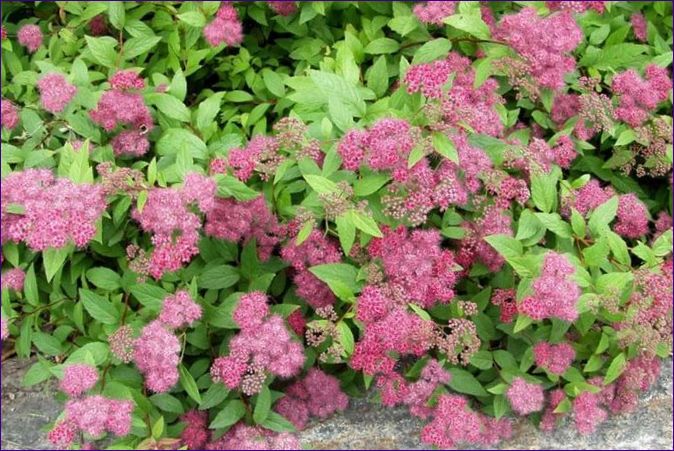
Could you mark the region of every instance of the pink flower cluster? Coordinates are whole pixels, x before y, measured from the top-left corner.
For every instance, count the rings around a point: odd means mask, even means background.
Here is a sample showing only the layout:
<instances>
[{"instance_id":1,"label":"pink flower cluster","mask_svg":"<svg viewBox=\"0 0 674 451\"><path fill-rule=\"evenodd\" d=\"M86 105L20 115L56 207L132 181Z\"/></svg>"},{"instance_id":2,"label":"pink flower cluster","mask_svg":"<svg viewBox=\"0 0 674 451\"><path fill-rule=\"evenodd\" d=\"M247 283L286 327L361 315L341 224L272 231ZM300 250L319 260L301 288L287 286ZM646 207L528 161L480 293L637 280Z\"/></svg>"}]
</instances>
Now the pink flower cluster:
<instances>
[{"instance_id":1,"label":"pink flower cluster","mask_svg":"<svg viewBox=\"0 0 674 451\"><path fill-rule=\"evenodd\" d=\"M0 339L3 340L7 339L9 336L9 325L7 319L3 316L1 317L0 318Z\"/></svg>"},{"instance_id":2,"label":"pink flower cluster","mask_svg":"<svg viewBox=\"0 0 674 451\"><path fill-rule=\"evenodd\" d=\"M229 342L230 356L215 358L211 368L211 376L215 382L222 382L230 389L240 388L248 396L260 391L268 373L284 378L292 377L300 371L305 359L302 346L299 342L293 340L285 325L282 317L278 315L270 315L265 294L260 292L252 292L242 296L232 316L242 330Z\"/></svg>"},{"instance_id":3,"label":"pink flower cluster","mask_svg":"<svg viewBox=\"0 0 674 451\"><path fill-rule=\"evenodd\" d=\"M396 229L384 228L383 237L373 239L369 246L368 251L371 257L380 260L385 276L387 289L398 294L406 302L412 302L424 307L431 307L437 302L447 303L454 297L453 287L457 280L454 256L450 250L442 249L440 232L436 230L415 230L410 233L405 227L401 226Z\"/></svg>"},{"instance_id":4,"label":"pink flower cluster","mask_svg":"<svg viewBox=\"0 0 674 451\"><path fill-rule=\"evenodd\" d=\"M119 436L127 435L131 428L131 414L134 408L132 401L110 399L100 395L79 397L86 391L93 387L99 378L95 368L85 364L74 364L65 368L60 388L74 398L66 402L65 413L65 419L56 424L48 435L48 439L54 444L63 447L69 447L74 441L77 434L82 431L96 438L107 431Z\"/></svg>"},{"instance_id":5,"label":"pink flower cluster","mask_svg":"<svg viewBox=\"0 0 674 451\"><path fill-rule=\"evenodd\" d=\"M554 412L562 401L564 400L566 396L563 389L555 389L550 391L548 396L547 405L544 411L539 424L539 428L543 431L549 432L553 431L556 427L558 419L561 418L564 414Z\"/></svg>"},{"instance_id":6,"label":"pink flower cluster","mask_svg":"<svg viewBox=\"0 0 674 451\"><path fill-rule=\"evenodd\" d=\"M614 414L634 412L638 406L638 394L647 390L657 381L661 368L661 361L656 357L649 357L642 355L628 362L625 369L614 385L609 387L602 392L604 396L603 400Z\"/></svg>"},{"instance_id":7,"label":"pink flower cluster","mask_svg":"<svg viewBox=\"0 0 674 451\"><path fill-rule=\"evenodd\" d=\"M529 175L542 172L547 173L551 171L553 163L567 170L577 155L573 142L568 136L561 136L554 147L547 144L545 140L537 138L533 138L521 155L512 156L506 163L507 167L518 169Z\"/></svg>"},{"instance_id":8,"label":"pink flower cluster","mask_svg":"<svg viewBox=\"0 0 674 451\"><path fill-rule=\"evenodd\" d=\"M240 44L243 39L243 28L236 9L228 2L223 2L216 14L214 20L204 27L203 31L204 37L211 46L217 46L224 43L231 47Z\"/></svg>"},{"instance_id":9,"label":"pink flower cluster","mask_svg":"<svg viewBox=\"0 0 674 451\"><path fill-rule=\"evenodd\" d=\"M501 255L490 245L484 239L485 237L497 234L501 234L512 236L511 219L504 210L493 207L489 207L485 211L482 216L473 222L467 222L463 224L467 234L461 242L461 246L457 254L456 259L457 263L467 271L475 262L479 262L485 265L490 271L495 272L501 268L505 261Z\"/></svg>"},{"instance_id":10,"label":"pink flower cluster","mask_svg":"<svg viewBox=\"0 0 674 451\"><path fill-rule=\"evenodd\" d=\"M497 92L498 84L495 79L488 79L479 87L475 89L475 71L472 67L470 59L451 51L446 59L429 63L416 65L409 68L405 77L408 93L420 92L427 97L440 100L440 110L443 126L459 127L465 123L477 132L499 137L503 130L503 126L495 109L496 105L503 101ZM448 90L443 89L452 74L454 77ZM428 2L434 4L437 2Z\"/></svg>"},{"instance_id":11,"label":"pink flower cluster","mask_svg":"<svg viewBox=\"0 0 674 451\"><path fill-rule=\"evenodd\" d=\"M137 91L145 86L144 80L134 71L127 70L115 73L110 80L111 90L104 92L100 99L96 108L90 112L91 119L109 132L113 130L120 125L126 125L132 127L119 133L111 142L116 156L125 155L142 156L150 147L146 134L154 125L152 116L144 101L142 94Z\"/></svg>"},{"instance_id":12,"label":"pink flower cluster","mask_svg":"<svg viewBox=\"0 0 674 451\"><path fill-rule=\"evenodd\" d=\"M339 143L338 152L342 158L344 168L348 170L357 170L363 162L373 170L390 170L395 180L402 181L406 179L408 171L407 164L409 154L414 147L419 137L417 132L407 121L399 119L381 119L371 127L369 131L353 130L349 131Z\"/></svg>"},{"instance_id":13,"label":"pink flower cluster","mask_svg":"<svg viewBox=\"0 0 674 451\"><path fill-rule=\"evenodd\" d=\"M251 178L256 171L261 173L264 180L272 173L271 168L275 168L280 162L281 157L278 153L279 147L277 140L273 137L259 135L252 138L245 148L236 148L231 150L228 156L228 164L233 169L234 175L242 181L246 181Z\"/></svg>"},{"instance_id":14,"label":"pink flower cluster","mask_svg":"<svg viewBox=\"0 0 674 451\"><path fill-rule=\"evenodd\" d=\"M23 26L18 30L17 35L18 41L21 45L25 46L30 53L35 53L42 44L43 40L43 35L41 30L39 26L31 24L28 24Z\"/></svg>"},{"instance_id":15,"label":"pink flower cluster","mask_svg":"<svg viewBox=\"0 0 674 451\"><path fill-rule=\"evenodd\" d=\"M614 226L614 231L620 235L627 238L637 238L644 235L649 232L649 221L648 210L644 203L640 201L634 193L620 195L617 213L617 220Z\"/></svg>"},{"instance_id":16,"label":"pink flower cluster","mask_svg":"<svg viewBox=\"0 0 674 451\"><path fill-rule=\"evenodd\" d=\"M545 255L541 275L533 282L533 294L525 298L519 306L519 311L535 320L554 317L568 321L573 321L579 316L576 307L576 303L580 295L580 287L571 279L575 272L575 267L561 254L551 251Z\"/></svg>"},{"instance_id":17,"label":"pink flower cluster","mask_svg":"<svg viewBox=\"0 0 674 451\"><path fill-rule=\"evenodd\" d=\"M207 212L204 228L206 234L218 238L234 242L241 241L245 244L252 239L256 240L259 256L263 260L268 260L285 231L267 205L264 195L249 201L237 201L233 199L216 198L214 208Z\"/></svg>"},{"instance_id":18,"label":"pink flower cluster","mask_svg":"<svg viewBox=\"0 0 674 451\"><path fill-rule=\"evenodd\" d=\"M205 449L206 444L210 441L211 434L208 428L208 412L192 409L181 416L181 421L185 423L186 425L180 436L182 444L191 450L201 449Z\"/></svg>"},{"instance_id":19,"label":"pink flower cluster","mask_svg":"<svg viewBox=\"0 0 674 451\"><path fill-rule=\"evenodd\" d=\"M376 316L372 311L367 315L360 314L361 320L371 320L366 326L362 337L356 344L350 363L351 367L356 370L360 370L369 375L384 374L392 373L397 360L391 353L401 356L408 354L421 356L431 348L435 341L435 334L433 322L424 320L414 313L408 312L404 307L396 306L390 300L387 307L381 316ZM368 295L379 296L376 292ZM380 298L377 302L384 303Z\"/></svg>"},{"instance_id":20,"label":"pink flower cluster","mask_svg":"<svg viewBox=\"0 0 674 451\"><path fill-rule=\"evenodd\" d=\"M89 21L87 25L88 31L91 36L102 36L108 33L108 29L105 17L103 14L99 14Z\"/></svg>"},{"instance_id":21,"label":"pink flower cluster","mask_svg":"<svg viewBox=\"0 0 674 451\"><path fill-rule=\"evenodd\" d=\"M619 106L615 110L615 118L635 127L639 126L647 120L650 112L656 109L659 103L667 100L672 89L672 81L667 70L654 65L648 65L645 70L645 75L643 79L633 68L618 74L613 78L612 89L614 94L620 96Z\"/></svg>"},{"instance_id":22,"label":"pink flower cluster","mask_svg":"<svg viewBox=\"0 0 674 451\"><path fill-rule=\"evenodd\" d=\"M524 379L520 377L516 377L512 382L510 386L506 392L506 396L511 404L513 411L522 416L542 410L544 401L544 393L541 385L528 382Z\"/></svg>"},{"instance_id":23,"label":"pink flower cluster","mask_svg":"<svg viewBox=\"0 0 674 451\"><path fill-rule=\"evenodd\" d=\"M179 355L181 347L178 338L159 321L155 320L151 322L142 329L141 334L134 343L134 362L145 379L145 386L154 392L159 393L168 391L178 382L179 376L177 368L180 359Z\"/></svg>"},{"instance_id":24,"label":"pink flower cluster","mask_svg":"<svg viewBox=\"0 0 674 451\"><path fill-rule=\"evenodd\" d=\"M278 1L267 1L267 3L272 10L278 14L284 16L289 16L297 11L297 6L295 1L282 0Z\"/></svg>"},{"instance_id":25,"label":"pink flower cluster","mask_svg":"<svg viewBox=\"0 0 674 451\"><path fill-rule=\"evenodd\" d=\"M516 315L517 311L516 294L514 289L502 289L498 288L494 290L491 300L493 304L500 307L500 315L499 320L504 323L511 323Z\"/></svg>"},{"instance_id":26,"label":"pink flower cluster","mask_svg":"<svg viewBox=\"0 0 674 451\"><path fill-rule=\"evenodd\" d=\"M588 213L607 201L614 195L613 189L609 186L602 188L599 181L595 179L591 179L582 187L571 193L570 197L563 199L562 212L566 217L570 216L572 207L582 215L586 217Z\"/></svg>"},{"instance_id":27,"label":"pink flower cluster","mask_svg":"<svg viewBox=\"0 0 674 451\"><path fill-rule=\"evenodd\" d=\"M206 445L206 449L213 450L292 450L302 449L299 440L293 435L286 432L280 433L276 433L258 426L248 426L241 422L239 422L230 429L219 439Z\"/></svg>"},{"instance_id":28,"label":"pink flower cluster","mask_svg":"<svg viewBox=\"0 0 674 451\"><path fill-rule=\"evenodd\" d=\"M49 248L61 248L72 242L81 247L87 244L96 234L96 222L102 215L106 207L106 203L103 187L99 185L83 184L75 184L67 178L56 178L49 169L27 169L23 171L10 173L2 183L3 187L1 196L2 222L2 242L9 240L16 242L25 242L31 249L39 251ZM24 210L22 214L14 214L8 211L9 205L20 205Z\"/></svg>"},{"instance_id":29,"label":"pink flower cluster","mask_svg":"<svg viewBox=\"0 0 674 451\"><path fill-rule=\"evenodd\" d=\"M589 392L583 392L574 399L572 404L573 408L574 422L579 433L584 434L592 434L596 429L597 425L605 421L607 417L607 413L600 405L600 395Z\"/></svg>"},{"instance_id":30,"label":"pink flower cluster","mask_svg":"<svg viewBox=\"0 0 674 451\"><path fill-rule=\"evenodd\" d=\"M170 328L178 328L187 326L201 318L202 312L201 308L191 297L187 291L179 290L173 295L166 297L163 302L162 309L158 317L159 322Z\"/></svg>"},{"instance_id":31,"label":"pink flower cluster","mask_svg":"<svg viewBox=\"0 0 674 451\"><path fill-rule=\"evenodd\" d=\"M148 270L149 274L158 280L164 273L178 270L194 256L198 254L199 231L201 227L201 219L188 208L192 202L196 203L207 213L214 207L215 199L216 185L213 180L198 174L188 174L185 179L184 187L180 189L172 188L154 188L149 191L147 202L142 210L134 209L132 216L141 226L144 231L152 233L152 242L155 247L150 258Z\"/></svg>"},{"instance_id":32,"label":"pink flower cluster","mask_svg":"<svg viewBox=\"0 0 674 451\"><path fill-rule=\"evenodd\" d=\"M503 439L510 437L511 433L511 423L506 419L495 419L470 409L468 400L462 396L450 394L444 394L439 397L433 416L433 420L424 427L421 433L421 437L424 442L442 448L455 448L461 444L484 446L493 446Z\"/></svg>"},{"instance_id":33,"label":"pink flower cluster","mask_svg":"<svg viewBox=\"0 0 674 451\"><path fill-rule=\"evenodd\" d=\"M575 352L574 347L567 343L551 344L544 342L540 342L533 347L536 365L555 375L562 375L569 367L572 364L575 357Z\"/></svg>"},{"instance_id":34,"label":"pink flower cluster","mask_svg":"<svg viewBox=\"0 0 674 451\"><path fill-rule=\"evenodd\" d=\"M434 359L430 359L422 371L419 379L412 383L407 383L405 379L396 372L385 374L377 378L377 385L381 390L382 404L386 406L394 406L398 404L402 404L407 406L412 414L420 418L425 419L431 416L433 412L433 408L429 407L429 403L436 389L448 383L451 379L451 374L446 371L438 361Z\"/></svg>"},{"instance_id":35,"label":"pink flower cluster","mask_svg":"<svg viewBox=\"0 0 674 451\"><path fill-rule=\"evenodd\" d=\"M297 246L295 237L290 238L281 251L282 258L291 264L295 272L293 279L296 286L296 294L305 300L310 305L315 308L325 307L334 303L335 298L329 287L310 272L308 268L321 264L336 263L341 261L341 253L336 243L326 237L318 230L313 230L305 241Z\"/></svg>"},{"instance_id":36,"label":"pink flower cluster","mask_svg":"<svg viewBox=\"0 0 674 451\"><path fill-rule=\"evenodd\" d=\"M303 379L296 382L286 389L285 395L276 405L276 411L293 423L298 430L304 429L311 415L324 420L336 412L346 409L348 402L348 397L341 391L338 379L316 368L311 368Z\"/></svg>"},{"instance_id":37,"label":"pink flower cluster","mask_svg":"<svg viewBox=\"0 0 674 451\"><path fill-rule=\"evenodd\" d=\"M427 24L433 24L441 26L444 24L443 20L448 17L454 14L457 3L456 1L429 1L424 4L419 4L414 7L413 11L420 21Z\"/></svg>"},{"instance_id":38,"label":"pink flower cluster","mask_svg":"<svg viewBox=\"0 0 674 451\"><path fill-rule=\"evenodd\" d=\"M647 29L647 23L645 18L642 14L638 13L633 13L630 18L630 20L634 34L637 39L642 42L646 42L648 38Z\"/></svg>"},{"instance_id":39,"label":"pink flower cluster","mask_svg":"<svg viewBox=\"0 0 674 451\"><path fill-rule=\"evenodd\" d=\"M3 289L7 288L18 292L23 290L25 277L25 273L22 269L18 268L14 268L9 270L2 274L2 281L1 285Z\"/></svg>"},{"instance_id":40,"label":"pink flower cluster","mask_svg":"<svg viewBox=\"0 0 674 451\"><path fill-rule=\"evenodd\" d=\"M0 114L2 126L10 130L14 128L18 125L19 119L19 115L18 110L14 103L9 100L3 98L1 101L1 110Z\"/></svg>"},{"instance_id":41,"label":"pink flower cluster","mask_svg":"<svg viewBox=\"0 0 674 451\"><path fill-rule=\"evenodd\" d=\"M563 0L556 0L554 1L546 1L546 6L552 11L571 11L577 13L582 13L591 9L596 11L597 13L602 14L605 10L604 1L585 1Z\"/></svg>"},{"instance_id":42,"label":"pink flower cluster","mask_svg":"<svg viewBox=\"0 0 674 451\"><path fill-rule=\"evenodd\" d=\"M60 390L72 397L78 397L93 387L98 380L98 373L95 367L85 364L75 364L67 366L64 370L63 377L59 385Z\"/></svg>"},{"instance_id":43,"label":"pink flower cluster","mask_svg":"<svg viewBox=\"0 0 674 451\"><path fill-rule=\"evenodd\" d=\"M77 92L77 88L68 82L63 75L56 73L52 73L43 77L38 81L37 86L40 92L40 101L43 108L53 114L61 112L70 102Z\"/></svg>"},{"instance_id":44,"label":"pink flower cluster","mask_svg":"<svg viewBox=\"0 0 674 451\"><path fill-rule=\"evenodd\" d=\"M527 66L527 71L538 85L555 90L562 88L564 84L564 76L568 73L574 71L576 63L574 57L567 55L574 50L583 39L583 34L570 12L561 12L545 18L538 16L536 9L528 7L522 9L519 13L506 16L502 19L494 33L494 38L505 42L513 48L523 59Z\"/></svg>"}]
</instances>

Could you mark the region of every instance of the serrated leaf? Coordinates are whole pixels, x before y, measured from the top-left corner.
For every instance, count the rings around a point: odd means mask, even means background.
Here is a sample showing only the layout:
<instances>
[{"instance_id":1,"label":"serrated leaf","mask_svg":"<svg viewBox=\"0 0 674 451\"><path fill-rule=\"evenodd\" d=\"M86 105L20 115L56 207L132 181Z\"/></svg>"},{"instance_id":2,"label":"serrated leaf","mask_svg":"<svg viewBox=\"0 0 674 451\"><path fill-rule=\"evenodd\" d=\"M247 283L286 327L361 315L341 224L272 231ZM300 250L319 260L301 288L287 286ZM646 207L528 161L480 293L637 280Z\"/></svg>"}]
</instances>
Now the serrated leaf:
<instances>
[{"instance_id":1,"label":"serrated leaf","mask_svg":"<svg viewBox=\"0 0 674 451\"><path fill-rule=\"evenodd\" d=\"M607 370L603 383L607 385L611 383L617 379L622 373L626 365L626 357L624 353L620 353L612 360Z\"/></svg>"},{"instance_id":2,"label":"serrated leaf","mask_svg":"<svg viewBox=\"0 0 674 451\"><path fill-rule=\"evenodd\" d=\"M345 255L349 255L350 252L355 240L355 234L356 230L355 226L348 215L339 215L335 220L336 225L340 243Z\"/></svg>"},{"instance_id":3,"label":"serrated leaf","mask_svg":"<svg viewBox=\"0 0 674 451\"><path fill-rule=\"evenodd\" d=\"M58 249L52 248L45 249L42 253L43 264L47 281L50 282L58 271L60 270L69 254L72 249L72 245Z\"/></svg>"},{"instance_id":4,"label":"serrated leaf","mask_svg":"<svg viewBox=\"0 0 674 451\"><path fill-rule=\"evenodd\" d=\"M198 387L191 373L187 370L183 364L180 364L179 367L180 383L183 388L192 399L198 404L202 402Z\"/></svg>"},{"instance_id":5,"label":"serrated leaf","mask_svg":"<svg viewBox=\"0 0 674 451\"><path fill-rule=\"evenodd\" d=\"M123 30L125 23L125 5L123 2L111 1L108 4L108 12L110 23L118 30Z\"/></svg>"},{"instance_id":6,"label":"serrated leaf","mask_svg":"<svg viewBox=\"0 0 674 451\"><path fill-rule=\"evenodd\" d=\"M217 406L224 401L229 393L229 390L221 383L213 383L203 395L202 397L202 401L199 405L199 410L207 410L213 407Z\"/></svg>"},{"instance_id":7,"label":"serrated leaf","mask_svg":"<svg viewBox=\"0 0 674 451\"><path fill-rule=\"evenodd\" d=\"M216 265L205 270L197 277L197 283L200 288L209 289L223 289L228 288L236 284L240 278L238 270L232 266L224 265Z\"/></svg>"},{"instance_id":8,"label":"serrated leaf","mask_svg":"<svg viewBox=\"0 0 674 451\"><path fill-rule=\"evenodd\" d=\"M117 42L114 38L108 36L98 37L85 36L88 48L93 58L97 63L109 68L115 67L117 58L117 52L115 49Z\"/></svg>"},{"instance_id":9,"label":"serrated leaf","mask_svg":"<svg viewBox=\"0 0 674 451\"><path fill-rule=\"evenodd\" d=\"M118 323L119 319L119 312L108 299L89 290L80 288L79 293L80 299L86 311L95 319L105 324L113 325Z\"/></svg>"},{"instance_id":10,"label":"serrated leaf","mask_svg":"<svg viewBox=\"0 0 674 451\"><path fill-rule=\"evenodd\" d=\"M488 394L477 379L473 375L467 371L459 368L450 368L449 371L452 376L448 385L457 392L481 397L482 396L488 396Z\"/></svg>"},{"instance_id":11,"label":"serrated leaf","mask_svg":"<svg viewBox=\"0 0 674 451\"><path fill-rule=\"evenodd\" d=\"M592 213L588 222L588 226L593 237L599 237L607 230L610 223L612 222L616 215L619 201L618 196L613 196L613 197L597 207Z\"/></svg>"},{"instance_id":12,"label":"serrated leaf","mask_svg":"<svg viewBox=\"0 0 674 451\"><path fill-rule=\"evenodd\" d=\"M344 350L347 358L353 353L355 344L353 333L346 322L340 321L337 325L337 329L339 333L339 340Z\"/></svg>"},{"instance_id":13,"label":"serrated leaf","mask_svg":"<svg viewBox=\"0 0 674 451\"><path fill-rule=\"evenodd\" d=\"M455 28L465 32L480 39L490 39L490 33L489 28L479 14L454 14L444 19L443 22Z\"/></svg>"},{"instance_id":14,"label":"serrated leaf","mask_svg":"<svg viewBox=\"0 0 674 451\"><path fill-rule=\"evenodd\" d=\"M356 228L374 237L382 237L383 235L374 219L357 210L350 210L350 219Z\"/></svg>"},{"instance_id":15,"label":"serrated leaf","mask_svg":"<svg viewBox=\"0 0 674 451\"><path fill-rule=\"evenodd\" d=\"M146 99L157 107L162 113L171 118L184 122L189 122L191 117L190 111L182 102L172 95L164 93L151 93L146 96Z\"/></svg>"},{"instance_id":16,"label":"serrated leaf","mask_svg":"<svg viewBox=\"0 0 674 451\"><path fill-rule=\"evenodd\" d=\"M271 393L269 387L265 384L257 395L257 397L253 413L253 419L256 424L262 424L267 418L270 412L271 406Z\"/></svg>"},{"instance_id":17,"label":"serrated leaf","mask_svg":"<svg viewBox=\"0 0 674 451\"><path fill-rule=\"evenodd\" d=\"M441 155L453 162L458 164L459 160L458 153L452 141L443 133L438 132L434 132L432 139L434 149Z\"/></svg>"},{"instance_id":18,"label":"serrated leaf","mask_svg":"<svg viewBox=\"0 0 674 451\"><path fill-rule=\"evenodd\" d=\"M242 401L238 399L234 399L227 402L222 410L218 413L209 426L210 429L217 429L228 428L240 420L246 414L246 408Z\"/></svg>"}]
</instances>

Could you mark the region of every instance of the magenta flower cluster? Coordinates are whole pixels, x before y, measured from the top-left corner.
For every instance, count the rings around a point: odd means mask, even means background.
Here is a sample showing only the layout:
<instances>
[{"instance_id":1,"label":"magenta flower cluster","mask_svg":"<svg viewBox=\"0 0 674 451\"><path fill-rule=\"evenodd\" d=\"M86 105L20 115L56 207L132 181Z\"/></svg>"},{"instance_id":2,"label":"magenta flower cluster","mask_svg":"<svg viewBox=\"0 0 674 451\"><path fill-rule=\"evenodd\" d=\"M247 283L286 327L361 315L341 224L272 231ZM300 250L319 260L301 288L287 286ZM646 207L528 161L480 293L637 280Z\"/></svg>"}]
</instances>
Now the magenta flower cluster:
<instances>
[{"instance_id":1,"label":"magenta flower cluster","mask_svg":"<svg viewBox=\"0 0 674 451\"><path fill-rule=\"evenodd\" d=\"M534 281L532 288L533 293L522 300L519 306L519 311L535 320L541 320L545 318L557 318L568 321L574 321L578 316L576 304L580 294L580 289L572 277L576 272L575 268L564 255L551 251L545 254L541 275Z\"/></svg>"},{"instance_id":2,"label":"magenta flower cluster","mask_svg":"<svg viewBox=\"0 0 674 451\"><path fill-rule=\"evenodd\" d=\"M13 172L4 179L1 197L2 213L2 241L25 242L27 246L34 250L39 251L49 248L61 248L72 242L79 247L85 246L96 235L96 224L106 207L105 196L101 185L77 184L66 178L56 178L49 169L27 169L20 172ZM20 214L14 213L10 206L17 206L23 210Z\"/></svg>"},{"instance_id":3,"label":"magenta flower cluster","mask_svg":"<svg viewBox=\"0 0 674 451\"><path fill-rule=\"evenodd\" d=\"M260 391L268 373L284 378L289 378L297 374L301 369L305 358L302 345L292 338L281 316L270 313L267 303L267 296L260 292L251 292L242 296L233 314L233 318L241 330L229 343L229 355L216 358L211 367L211 375L214 382L222 382L230 389L240 388L244 393L251 395Z\"/></svg>"},{"instance_id":4,"label":"magenta flower cluster","mask_svg":"<svg viewBox=\"0 0 674 451\"><path fill-rule=\"evenodd\" d=\"M217 46L224 43L229 46L235 46L241 43L243 39L243 29L236 10L229 2L223 2L216 13L216 17L209 24L204 27L203 32L205 40L212 46Z\"/></svg>"},{"instance_id":5,"label":"magenta flower cluster","mask_svg":"<svg viewBox=\"0 0 674 451\"><path fill-rule=\"evenodd\" d=\"M311 417L316 417L324 420L336 412L346 409L348 402L348 397L341 391L338 379L316 368L311 368L303 379L299 380L286 389L285 396L276 405L276 410L294 424L298 430L303 430Z\"/></svg>"},{"instance_id":6,"label":"magenta flower cluster","mask_svg":"<svg viewBox=\"0 0 674 451\"><path fill-rule=\"evenodd\" d=\"M54 114L63 111L75 95L77 91L76 87L68 82L62 74L52 73L43 77L38 81L37 86L40 92L40 100L42 108Z\"/></svg>"}]
</instances>

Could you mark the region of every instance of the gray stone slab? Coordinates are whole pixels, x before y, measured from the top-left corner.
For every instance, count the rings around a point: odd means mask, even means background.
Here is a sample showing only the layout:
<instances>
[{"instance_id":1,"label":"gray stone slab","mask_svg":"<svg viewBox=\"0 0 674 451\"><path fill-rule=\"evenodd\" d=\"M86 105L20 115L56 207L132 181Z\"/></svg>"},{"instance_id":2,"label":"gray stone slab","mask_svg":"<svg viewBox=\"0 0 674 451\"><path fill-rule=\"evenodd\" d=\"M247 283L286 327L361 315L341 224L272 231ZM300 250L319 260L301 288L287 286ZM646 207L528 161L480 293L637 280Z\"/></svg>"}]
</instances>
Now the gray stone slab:
<instances>
[{"instance_id":1,"label":"gray stone slab","mask_svg":"<svg viewBox=\"0 0 674 451\"><path fill-rule=\"evenodd\" d=\"M673 449L672 421L672 359L664 361L661 376L657 384L643 396L637 414L613 416L591 436L580 436L568 422L552 433L542 433L525 420L520 419L515 422L513 438L501 444L500 449ZM422 423L402 408L386 409L366 399L353 399L348 409L324 422L311 424L300 435L303 446L308 449L427 449L418 439ZM19 382L32 362L12 359L2 365L2 449L47 449L51 447L46 440L45 426L57 416L63 407L54 398L54 384L43 384L26 389Z\"/></svg>"}]
</instances>

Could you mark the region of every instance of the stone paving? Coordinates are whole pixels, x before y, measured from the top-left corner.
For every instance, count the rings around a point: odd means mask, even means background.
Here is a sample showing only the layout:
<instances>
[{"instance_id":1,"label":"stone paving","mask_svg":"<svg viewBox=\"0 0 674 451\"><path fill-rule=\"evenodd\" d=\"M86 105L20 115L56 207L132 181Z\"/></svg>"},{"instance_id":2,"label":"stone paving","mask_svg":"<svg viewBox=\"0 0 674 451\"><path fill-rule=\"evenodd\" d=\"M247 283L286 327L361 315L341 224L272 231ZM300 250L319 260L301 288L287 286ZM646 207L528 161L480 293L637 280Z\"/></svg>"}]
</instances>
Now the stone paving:
<instances>
[{"instance_id":1,"label":"stone paving","mask_svg":"<svg viewBox=\"0 0 674 451\"><path fill-rule=\"evenodd\" d=\"M572 425L566 424L553 433L542 434L524 419L516 422L512 439L501 444L500 449L674 449L672 430L672 359L664 361L661 376L656 386L642 397L639 411L632 415L614 416L600 426L596 433L588 437L578 435ZM425 449L418 437L422 423L409 415L405 409L385 409L365 399L352 400L348 410L324 422L311 425L299 435L305 449ZM29 388L22 387L20 381L31 362L12 359L2 365L2 432L1 449L49 449L50 445L45 438L45 426L61 412L62 407L54 397L54 383L42 384Z\"/></svg>"}]
</instances>

